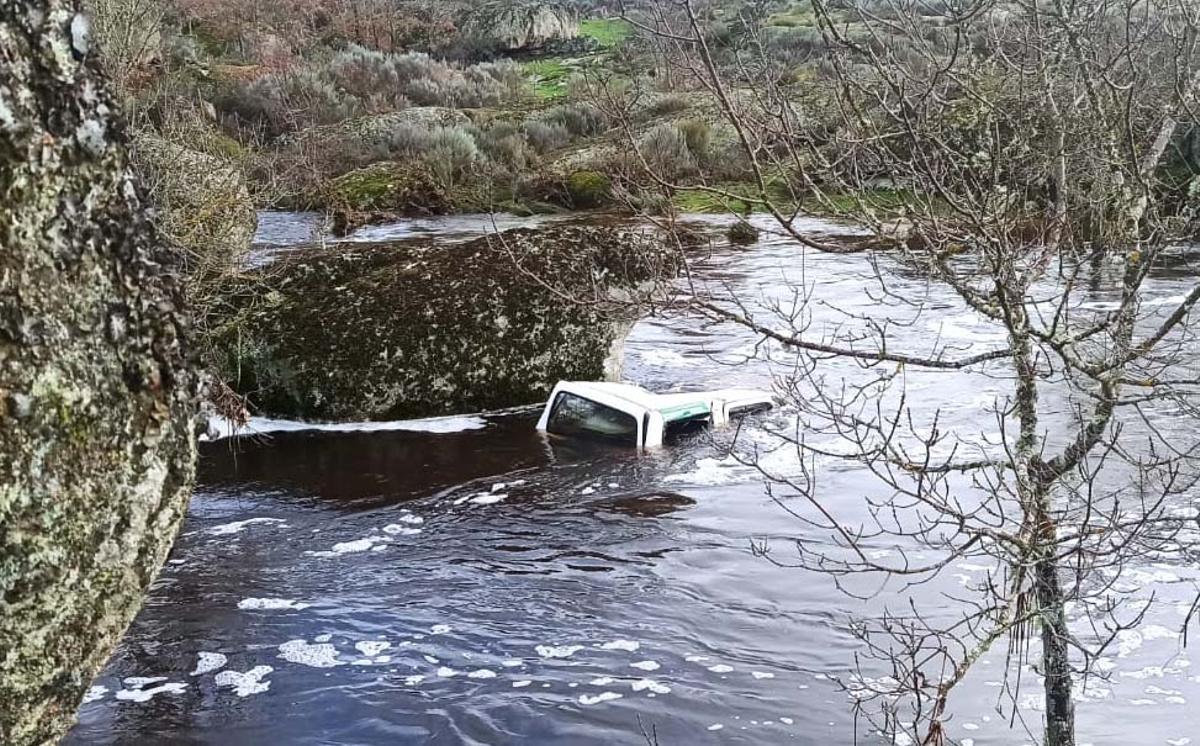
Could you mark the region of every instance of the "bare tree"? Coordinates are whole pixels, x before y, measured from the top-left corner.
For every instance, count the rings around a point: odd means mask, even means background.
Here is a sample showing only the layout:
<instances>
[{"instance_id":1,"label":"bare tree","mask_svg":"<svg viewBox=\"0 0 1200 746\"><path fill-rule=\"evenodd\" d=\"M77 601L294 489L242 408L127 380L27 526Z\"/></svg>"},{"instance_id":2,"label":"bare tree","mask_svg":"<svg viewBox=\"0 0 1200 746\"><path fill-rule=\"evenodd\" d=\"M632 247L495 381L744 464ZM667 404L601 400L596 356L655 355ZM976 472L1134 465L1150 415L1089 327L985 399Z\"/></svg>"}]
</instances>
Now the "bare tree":
<instances>
[{"instance_id":1,"label":"bare tree","mask_svg":"<svg viewBox=\"0 0 1200 746\"><path fill-rule=\"evenodd\" d=\"M1200 7L1184 0L998 1L848 0L813 0L810 30L821 49L800 79L781 70L758 23L746 22L740 46L717 50L710 40L715 8L697 0L659 0L625 14L713 107L735 138L751 178L733 187L700 175L686 180L655 167L625 116L629 140L649 187L671 194L687 189L768 213L776 230L808 250L872 252L880 307L868 313L841 310L841 325L812 325L810 287L798 287L786 304L694 288L687 307L715 321L743 326L794 357L781 388L800 414L795 428L773 434L795 452L799 474L769 469L754 445L733 444L738 458L761 469L782 507L829 541L795 545L795 554L776 561L827 573L855 594L864 575L910 586L928 582L962 559L981 558L994 568L950 614L923 608L893 609L855 626L868 655L885 661L890 677L846 682L881 731L933 745L946 741L949 698L977 661L996 645L1008 645L1010 713L1027 659L1044 679L1044 741L1051 746L1075 744L1074 683L1102 674L1094 665L1121 633L1141 622L1145 606L1123 606L1111 587L1131 561L1176 553L1183 521L1170 510L1171 499L1195 485L1197 444L1156 426L1153 411L1168 405L1195 417L1197 373L1190 360L1192 310L1200 296L1200 284L1169 302L1147 303L1151 273L1194 228L1192 176L1184 143L1197 123L1195 105L1200 73ZM994 401L997 440L943 428L943 410L910 402L906 380L919 369L1003 379L1008 392ZM908 329L929 312L926 294L896 280L897 269L926 277L999 332L1004 344L966 350L915 335ZM882 492L866 498L869 519L862 521L821 490L815 464L830 460L852 461L877 476ZM806 234L798 222L806 203L851 220L870 234L862 240L836 242ZM1112 288L1109 304L1086 303L1085 293L1097 285ZM1066 610L1075 601L1087 611L1081 622L1069 625ZM874 550L892 544L899 553L893 562Z\"/></svg>"}]
</instances>

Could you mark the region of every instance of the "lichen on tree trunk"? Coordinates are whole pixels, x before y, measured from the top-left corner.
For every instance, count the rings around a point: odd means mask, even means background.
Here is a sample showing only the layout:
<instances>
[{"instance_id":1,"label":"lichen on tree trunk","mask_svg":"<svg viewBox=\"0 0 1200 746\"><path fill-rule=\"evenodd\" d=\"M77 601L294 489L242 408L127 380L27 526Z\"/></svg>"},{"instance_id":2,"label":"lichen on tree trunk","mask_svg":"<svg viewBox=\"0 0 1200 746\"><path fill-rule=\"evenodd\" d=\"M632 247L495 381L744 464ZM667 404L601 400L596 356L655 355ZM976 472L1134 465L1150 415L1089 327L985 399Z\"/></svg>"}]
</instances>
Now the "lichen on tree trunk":
<instances>
[{"instance_id":1,"label":"lichen on tree trunk","mask_svg":"<svg viewBox=\"0 0 1200 746\"><path fill-rule=\"evenodd\" d=\"M91 55L88 25L73 3L56 0L0 0L0 743L15 745L53 742L69 728L82 695L140 605L142 595L163 561L182 517L194 471L194 438L197 378L191 364L179 290L125 159L126 137Z\"/></svg>"}]
</instances>

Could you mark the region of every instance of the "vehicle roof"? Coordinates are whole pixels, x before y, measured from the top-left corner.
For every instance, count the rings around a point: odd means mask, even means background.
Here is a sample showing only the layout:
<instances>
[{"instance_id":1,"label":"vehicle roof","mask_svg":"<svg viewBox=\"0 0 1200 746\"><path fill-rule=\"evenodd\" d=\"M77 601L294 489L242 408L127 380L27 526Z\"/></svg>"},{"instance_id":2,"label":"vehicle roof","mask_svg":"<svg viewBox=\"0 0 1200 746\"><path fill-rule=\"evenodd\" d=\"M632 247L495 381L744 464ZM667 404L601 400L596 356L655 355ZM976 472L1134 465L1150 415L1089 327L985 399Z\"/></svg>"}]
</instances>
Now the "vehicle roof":
<instances>
[{"instance_id":1,"label":"vehicle roof","mask_svg":"<svg viewBox=\"0 0 1200 746\"><path fill-rule=\"evenodd\" d=\"M563 382L559 385L565 390L583 394L598 392L622 399L636 406L660 412L668 422L710 413L713 400L736 401L745 399L760 400L768 397L762 392L749 389L722 389L707 391L661 394L648 391L636 385L610 382Z\"/></svg>"}]
</instances>

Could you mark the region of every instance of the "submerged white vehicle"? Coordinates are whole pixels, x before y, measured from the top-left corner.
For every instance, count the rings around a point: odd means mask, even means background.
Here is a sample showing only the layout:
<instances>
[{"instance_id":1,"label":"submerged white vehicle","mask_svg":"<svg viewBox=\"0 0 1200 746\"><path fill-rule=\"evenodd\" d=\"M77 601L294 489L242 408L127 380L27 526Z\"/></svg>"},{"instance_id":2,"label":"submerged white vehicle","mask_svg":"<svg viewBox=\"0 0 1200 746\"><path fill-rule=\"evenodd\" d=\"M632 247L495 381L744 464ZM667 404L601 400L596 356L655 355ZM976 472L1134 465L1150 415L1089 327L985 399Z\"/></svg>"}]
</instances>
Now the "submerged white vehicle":
<instances>
[{"instance_id":1,"label":"submerged white vehicle","mask_svg":"<svg viewBox=\"0 0 1200 746\"><path fill-rule=\"evenodd\" d=\"M676 435L704 427L723 427L735 418L774 407L774 401L768 393L747 389L728 389L689 393L656 394L631 384L592 382L559 382L553 390L537 424L537 430L559 435L596 438L640 448L657 447Z\"/></svg>"}]
</instances>

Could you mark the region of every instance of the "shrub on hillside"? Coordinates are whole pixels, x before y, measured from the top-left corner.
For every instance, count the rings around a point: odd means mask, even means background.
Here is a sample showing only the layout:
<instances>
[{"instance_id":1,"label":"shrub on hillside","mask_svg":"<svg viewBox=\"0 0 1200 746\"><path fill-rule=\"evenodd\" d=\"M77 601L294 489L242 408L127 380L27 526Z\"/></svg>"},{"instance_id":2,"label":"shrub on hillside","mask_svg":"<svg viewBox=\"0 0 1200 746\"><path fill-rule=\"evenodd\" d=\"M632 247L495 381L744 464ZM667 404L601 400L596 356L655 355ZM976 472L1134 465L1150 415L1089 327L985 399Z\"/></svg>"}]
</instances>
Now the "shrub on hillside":
<instances>
[{"instance_id":1,"label":"shrub on hillside","mask_svg":"<svg viewBox=\"0 0 1200 746\"><path fill-rule=\"evenodd\" d=\"M480 154L475 141L469 133L459 128L436 128L430 135L427 151L423 154L422 158L440 185L449 187L459 183L476 163Z\"/></svg>"},{"instance_id":2,"label":"shrub on hillside","mask_svg":"<svg viewBox=\"0 0 1200 746\"><path fill-rule=\"evenodd\" d=\"M475 128L471 132L481 151L490 159L511 169L521 170L527 166L531 156L530 147L521 129L513 122L499 121L482 128Z\"/></svg>"},{"instance_id":3,"label":"shrub on hillside","mask_svg":"<svg viewBox=\"0 0 1200 746\"><path fill-rule=\"evenodd\" d=\"M384 142L389 153L394 156L399 155L411 157L416 157L430 150L431 133L428 128L414 123L402 122L388 130Z\"/></svg>"},{"instance_id":4,"label":"shrub on hillside","mask_svg":"<svg viewBox=\"0 0 1200 746\"><path fill-rule=\"evenodd\" d=\"M268 75L233 91L218 102L221 112L234 116L241 123L272 137L318 125L336 123L365 113L361 100L346 94L324 77L311 71Z\"/></svg>"},{"instance_id":5,"label":"shrub on hillside","mask_svg":"<svg viewBox=\"0 0 1200 746\"><path fill-rule=\"evenodd\" d=\"M669 124L660 124L649 130L638 140L638 149L651 171L663 178L669 179L695 172L697 164L684 136L677 127Z\"/></svg>"},{"instance_id":6,"label":"shrub on hillside","mask_svg":"<svg viewBox=\"0 0 1200 746\"><path fill-rule=\"evenodd\" d=\"M570 143L571 139L570 132L561 124L552 124L537 120L533 120L525 123L524 129L527 140L538 153L543 154L564 147Z\"/></svg>"},{"instance_id":7,"label":"shrub on hillside","mask_svg":"<svg viewBox=\"0 0 1200 746\"><path fill-rule=\"evenodd\" d=\"M686 120L675 125L683 137L688 150L698 162L704 162L707 158L712 138L712 130L710 125L702 120Z\"/></svg>"},{"instance_id":8,"label":"shrub on hillside","mask_svg":"<svg viewBox=\"0 0 1200 746\"><path fill-rule=\"evenodd\" d=\"M328 65L328 76L347 93L361 100L374 102L378 105L366 107L372 111L392 111L407 107L408 99L402 92L402 81L395 67L389 64L388 55L356 45L352 45L347 49L337 54Z\"/></svg>"},{"instance_id":9,"label":"shrub on hillside","mask_svg":"<svg viewBox=\"0 0 1200 746\"><path fill-rule=\"evenodd\" d=\"M294 73L270 75L236 90L222 102L222 113L234 116L242 125L249 124L264 131L272 137L318 124L329 124L366 113L381 113L401 110L411 105L468 108L497 106L522 94L525 84L518 65L510 60L482 63L465 69L420 53L391 54L351 45L324 64L315 63Z\"/></svg>"},{"instance_id":10,"label":"shrub on hillside","mask_svg":"<svg viewBox=\"0 0 1200 746\"><path fill-rule=\"evenodd\" d=\"M540 119L546 123L562 125L573 137L589 137L600 133L607 129L609 125L608 117L600 109L593 105L584 103L555 106L543 113Z\"/></svg>"},{"instance_id":11,"label":"shrub on hillside","mask_svg":"<svg viewBox=\"0 0 1200 746\"><path fill-rule=\"evenodd\" d=\"M687 111L691 106L691 100L686 94L672 93L657 97L646 105L642 113L647 118L653 118Z\"/></svg>"}]
</instances>

